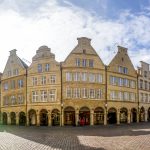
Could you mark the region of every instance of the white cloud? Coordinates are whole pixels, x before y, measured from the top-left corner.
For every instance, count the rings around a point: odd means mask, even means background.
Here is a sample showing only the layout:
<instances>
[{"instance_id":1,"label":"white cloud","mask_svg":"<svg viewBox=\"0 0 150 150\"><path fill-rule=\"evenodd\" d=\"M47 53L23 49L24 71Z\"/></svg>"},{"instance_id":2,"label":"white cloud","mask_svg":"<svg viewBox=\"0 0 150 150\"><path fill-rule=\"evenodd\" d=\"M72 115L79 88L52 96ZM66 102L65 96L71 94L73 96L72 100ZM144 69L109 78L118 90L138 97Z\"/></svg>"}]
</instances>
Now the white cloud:
<instances>
[{"instance_id":1,"label":"white cloud","mask_svg":"<svg viewBox=\"0 0 150 150\"><path fill-rule=\"evenodd\" d=\"M15 2L9 1L9 7L6 2L0 5L1 10L0 15L0 39L1 43L0 44L1 62L0 71L3 71L7 59L9 55L9 50L16 48L18 51L18 55L22 58L24 58L30 61L35 54L39 46L44 45L49 46L56 55L56 59L59 61L63 61L74 47L77 45L76 37L86 36L92 39L92 44L104 62L104 63L108 63L116 51L118 44L128 47L130 54L137 57L132 57L136 66L138 57L138 61L139 61L146 57L146 61L150 62L150 58L145 56L150 51L142 48L141 50L136 46L144 44L149 47L150 46L149 41L150 30L148 27L150 23L150 19L146 16L142 15L138 16L132 14L128 11L122 13L119 19L115 21L102 19L83 9L77 7L72 4L69 4L69 7L60 5L58 1L54 0L50 1L44 1L44 4L39 0L39 4L37 3L30 8L28 7L32 5L25 5L23 8L23 2L13 1ZM32 9L37 5L36 11ZM24 11L22 14L21 10L22 6ZM134 51L131 50L138 50L138 54Z\"/></svg>"}]
</instances>

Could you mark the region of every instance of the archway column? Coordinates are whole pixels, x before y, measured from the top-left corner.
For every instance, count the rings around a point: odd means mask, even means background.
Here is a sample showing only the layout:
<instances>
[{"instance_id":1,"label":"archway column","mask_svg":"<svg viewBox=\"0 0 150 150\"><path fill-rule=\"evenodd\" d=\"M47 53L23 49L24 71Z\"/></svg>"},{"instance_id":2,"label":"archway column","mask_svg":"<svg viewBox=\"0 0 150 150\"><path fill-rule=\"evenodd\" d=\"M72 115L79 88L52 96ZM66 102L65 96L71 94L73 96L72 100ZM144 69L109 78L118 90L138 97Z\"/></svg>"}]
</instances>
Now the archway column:
<instances>
[{"instance_id":1,"label":"archway column","mask_svg":"<svg viewBox=\"0 0 150 150\"><path fill-rule=\"evenodd\" d=\"M107 125L107 110L105 108L104 113L104 125Z\"/></svg>"},{"instance_id":2,"label":"archway column","mask_svg":"<svg viewBox=\"0 0 150 150\"><path fill-rule=\"evenodd\" d=\"M120 110L118 108L117 113L117 124L120 124Z\"/></svg>"},{"instance_id":3,"label":"archway column","mask_svg":"<svg viewBox=\"0 0 150 150\"><path fill-rule=\"evenodd\" d=\"M130 124L131 122L131 112L132 111L128 110L127 119L127 123Z\"/></svg>"},{"instance_id":4,"label":"archway column","mask_svg":"<svg viewBox=\"0 0 150 150\"><path fill-rule=\"evenodd\" d=\"M145 122L149 121L148 120L148 110L145 110Z\"/></svg>"},{"instance_id":5,"label":"archway column","mask_svg":"<svg viewBox=\"0 0 150 150\"><path fill-rule=\"evenodd\" d=\"M93 124L94 116L94 110L92 108L90 111L90 125L93 126L94 122Z\"/></svg>"},{"instance_id":6,"label":"archway column","mask_svg":"<svg viewBox=\"0 0 150 150\"><path fill-rule=\"evenodd\" d=\"M75 120L76 126L78 126L79 116L79 111L80 110L76 109L75 116Z\"/></svg>"},{"instance_id":7,"label":"archway column","mask_svg":"<svg viewBox=\"0 0 150 150\"><path fill-rule=\"evenodd\" d=\"M37 124L35 125L40 126L40 115L38 111L37 110L36 117L37 123L36 121Z\"/></svg>"},{"instance_id":8,"label":"archway column","mask_svg":"<svg viewBox=\"0 0 150 150\"><path fill-rule=\"evenodd\" d=\"M137 123L139 123L140 110L141 109L138 109L137 114Z\"/></svg>"},{"instance_id":9,"label":"archway column","mask_svg":"<svg viewBox=\"0 0 150 150\"><path fill-rule=\"evenodd\" d=\"M51 118L51 113L52 112L48 111L48 126L51 126L52 125Z\"/></svg>"},{"instance_id":10,"label":"archway column","mask_svg":"<svg viewBox=\"0 0 150 150\"><path fill-rule=\"evenodd\" d=\"M61 119L60 125L63 126L64 126L64 109L62 107L61 113L61 117L60 115Z\"/></svg>"},{"instance_id":11,"label":"archway column","mask_svg":"<svg viewBox=\"0 0 150 150\"><path fill-rule=\"evenodd\" d=\"M26 113L26 126L29 126L29 115L30 114Z\"/></svg>"},{"instance_id":12,"label":"archway column","mask_svg":"<svg viewBox=\"0 0 150 150\"><path fill-rule=\"evenodd\" d=\"M19 125L19 113L17 111L16 116L16 125Z\"/></svg>"},{"instance_id":13,"label":"archway column","mask_svg":"<svg viewBox=\"0 0 150 150\"><path fill-rule=\"evenodd\" d=\"M11 124L11 120L10 113L7 113L7 115L8 119L7 117L8 121L7 124L10 125Z\"/></svg>"}]
</instances>

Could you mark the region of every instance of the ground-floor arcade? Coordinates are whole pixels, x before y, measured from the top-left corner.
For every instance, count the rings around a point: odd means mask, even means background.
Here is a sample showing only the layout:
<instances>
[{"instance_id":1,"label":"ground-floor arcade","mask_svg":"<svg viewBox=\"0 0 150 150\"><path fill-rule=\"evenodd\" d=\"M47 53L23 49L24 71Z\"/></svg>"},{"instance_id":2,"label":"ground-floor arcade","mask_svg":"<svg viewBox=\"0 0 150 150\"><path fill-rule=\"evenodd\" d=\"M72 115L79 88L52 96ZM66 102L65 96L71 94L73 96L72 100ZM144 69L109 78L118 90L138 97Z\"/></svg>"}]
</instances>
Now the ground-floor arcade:
<instances>
[{"instance_id":1,"label":"ground-floor arcade","mask_svg":"<svg viewBox=\"0 0 150 150\"><path fill-rule=\"evenodd\" d=\"M138 108L134 107L129 109L130 108L124 107L119 108L115 107L110 107L106 109L105 107L98 107L92 108L88 106L83 106L79 108L78 108L71 106L67 106L61 109L55 108L51 110L47 109L39 109L41 110L33 109L29 109L26 116L26 112L24 111L17 112L13 111L9 112L3 110L1 114L2 124L7 125L7 124L14 125L19 125L40 126L69 126L67 125L76 126L99 125L116 124L129 123L150 121L150 106L149 108L145 108L144 106Z\"/></svg>"}]
</instances>

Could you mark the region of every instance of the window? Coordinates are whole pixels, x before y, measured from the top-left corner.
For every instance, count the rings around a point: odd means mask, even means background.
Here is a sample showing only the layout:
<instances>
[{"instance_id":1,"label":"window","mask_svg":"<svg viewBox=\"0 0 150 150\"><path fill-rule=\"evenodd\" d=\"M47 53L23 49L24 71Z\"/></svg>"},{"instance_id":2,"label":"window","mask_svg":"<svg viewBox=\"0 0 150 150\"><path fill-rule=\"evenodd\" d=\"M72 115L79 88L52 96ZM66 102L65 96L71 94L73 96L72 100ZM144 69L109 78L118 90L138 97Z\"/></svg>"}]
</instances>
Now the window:
<instances>
[{"instance_id":1,"label":"window","mask_svg":"<svg viewBox=\"0 0 150 150\"><path fill-rule=\"evenodd\" d=\"M135 93L130 93L130 99L131 101L135 101Z\"/></svg>"},{"instance_id":2,"label":"window","mask_svg":"<svg viewBox=\"0 0 150 150\"><path fill-rule=\"evenodd\" d=\"M83 81L87 81L87 73L86 72L82 72L81 75L81 80Z\"/></svg>"},{"instance_id":3,"label":"window","mask_svg":"<svg viewBox=\"0 0 150 150\"><path fill-rule=\"evenodd\" d=\"M90 59L89 62L89 67L93 67L94 65L94 61Z\"/></svg>"},{"instance_id":4,"label":"window","mask_svg":"<svg viewBox=\"0 0 150 150\"><path fill-rule=\"evenodd\" d=\"M76 58L76 66L79 67L80 67L80 59L78 58Z\"/></svg>"},{"instance_id":5,"label":"window","mask_svg":"<svg viewBox=\"0 0 150 150\"><path fill-rule=\"evenodd\" d=\"M82 62L82 67L86 67L87 60L85 59L83 59Z\"/></svg>"},{"instance_id":6,"label":"window","mask_svg":"<svg viewBox=\"0 0 150 150\"><path fill-rule=\"evenodd\" d=\"M45 64L45 70L47 73L50 69L50 64Z\"/></svg>"},{"instance_id":7,"label":"window","mask_svg":"<svg viewBox=\"0 0 150 150\"><path fill-rule=\"evenodd\" d=\"M118 68L119 73L128 74L128 68L120 66Z\"/></svg>"},{"instance_id":8,"label":"window","mask_svg":"<svg viewBox=\"0 0 150 150\"><path fill-rule=\"evenodd\" d=\"M4 90L8 90L8 83L6 83L8 82L4 83Z\"/></svg>"},{"instance_id":9,"label":"window","mask_svg":"<svg viewBox=\"0 0 150 150\"><path fill-rule=\"evenodd\" d=\"M7 73L9 78L11 75L11 71L8 71Z\"/></svg>"},{"instance_id":10,"label":"window","mask_svg":"<svg viewBox=\"0 0 150 150\"><path fill-rule=\"evenodd\" d=\"M95 82L95 74L91 73L89 75L89 82Z\"/></svg>"},{"instance_id":11,"label":"window","mask_svg":"<svg viewBox=\"0 0 150 150\"><path fill-rule=\"evenodd\" d=\"M32 91L32 102L37 102L38 100L38 91Z\"/></svg>"},{"instance_id":12,"label":"window","mask_svg":"<svg viewBox=\"0 0 150 150\"><path fill-rule=\"evenodd\" d=\"M113 85L117 85L117 77L111 76L110 77L110 84Z\"/></svg>"},{"instance_id":13,"label":"window","mask_svg":"<svg viewBox=\"0 0 150 150\"><path fill-rule=\"evenodd\" d=\"M9 97L8 96L4 96L3 100L4 98L3 104L4 106L9 105Z\"/></svg>"},{"instance_id":14,"label":"window","mask_svg":"<svg viewBox=\"0 0 150 150\"><path fill-rule=\"evenodd\" d=\"M123 100L123 92L119 91L118 94L118 98L119 100Z\"/></svg>"},{"instance_id":15,"label":"window","mask_svg":"<svg viewBox=\"0 0 150 150\"><path fill-rule=\"evenodd\" d=\"M50 98L50 101L56 101L56 90L55 89L51 89L49 94Z\"/></svg>"},{"instance_id":16,"label":"window","mask_svg":"<svg viewBox=\"0 0 150 150\"><path fill-rule=\"evenodd\" d=\"M135 81L131 80L130 82L130 86L131 88L135 88Z\"/></svg>"},{"instance_id":17,"label":"window","mask_svg":"<svg viewBox=\"0 0 150 150\"><path fill-rule=\"evenodd\" d=\"M18 69L14 69L13 71L13 75L18 75L19 73Z\"/></svg>"},{"instance_id":18,"label":"window","mask_svg":"<svg viewBox=\"0 0 150 150\"><path fill-rule=\"evenodd\" d=\"M142 92L140 95L141 102L145 101L144 100L144 97Z\"/></svg>"},{"instance_id":19,"label":"window","mask_svg":"<svg viewBox=\"0 0 150 150\"><path fill-rule=\"evenodd\" d=\"M41 102L43 102L47 101L47 91L46 90L42 90L41 93Z\"/></svg>"},{"instance_id":20,"label":"window","mask_svg":"<svg viewBox=\"0 0 150 150\"><path fill-rule=\"evenodd\" d=\"M56 82L56 75L51 75L50 78L50 82L51 84L55 84Z\"/></svg>"},{"instance_id":21,"label":"window","mask_svg":"<svg viewBox=\"0 0 150 150\"><path fill-rule=\"evenodd\" d=\"M143 80L140 80L140 87L138 88L143 89Z\"/></svg>"},{"instance_id":22,"label":"window","mask_svg":"<svg viewBox=\"0 0 150 150\"><path fill-rule=\"evenodd\" d=\"M32 85L35 86L37 85L37 77L33 77L32 80Z\"/></svg>"},{"instance_id":23,"label":"window","mask_svg":"<svg viewBox=\"0 0 150 150\"><path fill-rule=\"evenodd\" d=\"M18 104L23 104L23 95L18 95Z\"/></svg>"},{"instance_id":24,"label":"window","mask_svg":"<svg viewBox=\"0 0 150 150\"><path fill-rule=\"evenodd\" d=\"M11 89L14 89L15 87L15 80L12 80L11 83Z\"/></svg>"},{"instance_id":25,"label":"window","mask_svg":"<svg viewBox=\"0 0 150 150\"><path fill-rule=\"evenodd\" d=\"M110 94L110 99L112 100L117 99L117 92L115 91L111 91Z\"/></svg>"},{"instance_id":26,"label":"window","mask_svg":"<svg viewBox=\"0 0 150 150\"><path fill-rule=\"evenodd\" d=\"M89 97L93 99L94 97L95 99L95 90L94 89L90 89L89 92Z\"/></svg>"},{"instance_id":27,"label":"window","mask_svg":"<svg viewBox=\"0 0 150 150\"><path fill-rule=\"evenodd\" d=\"M98 89L97 92L97 96L96 97L97 99L101 99L102 97L102 93L103 95L102 89Z\"/></svg>"},{"instance_id":28,"label":"window","mask_svg":"<svg viewBox=\"0 0 150 150\"><path fill-rule=\"evenodd\" d=\"M148 100L148 94L145 94L145 101L147 104Z\"/></svg>"},{"instance_id":29,"label":"window","mask_svg":"<svg viewBox=\"0 0 150 150\"><path fill-rule=\"evenodd\" d=\"M124 92L124 100L128 101L129 99L129 93L128 92Z\"/></svg>"},{"instance_id":30,"label":"window","mask_svg":"<svg viewBox=\"0 0 150 150\"><path fill-rule=\"evenodd\" d=\"M147 81L143 82L145 83L145 90L149 89L148 88Z\"/></svg>"},{"instance_id":31,"label":"window","mask_svg":"<svg viewBox=\"0 0 150 150\"><path fill-rule=\"evenodd\" d=\"M74 98L80 98L80 88L74 88Z\"/></svg>"},{"instance_id":32,"label":"window","mask_svg":"<svg viewBox=\"0 0 150 150\"><path fill-rule=\"evenodd\" d=\"M144 71L144 76L146 79L147 75L147 71Z\"/></svg>"},{"instance_id":33,"label":"window","mask_svg":"<svg viewBox=\"0 0 150 150\"><path fill-rule=\"evenodd\" d=\"M16 104L16 98L13 94L13 96L11 96L11 104L14 105Z\"/></svg>"},{"instance_id":34,"label":"window","mask_svg":"<svg viewBox=\"0 0 150 150\"><path fill-rule=\"evenodd\" d=\"M72 98L72 89L69 87L67 87L66 90L66 97L68 98Z\"/></svg>"},{"instance_id":35,"label":"window","mask_svg":"<svg viewBox=\"0 0 150 150\"><path fill-rule=\"evenodd\" d=\"M100 74L96 74L96 82L98 83L102 83L102 75Z\"/></svg>"},{"instance_id":36,"label":"window","mask_svg":"<svg viewBox=\"0 0 150 150\"><path fill-rule=\"evenodd\" d=\"M42 64L38 64L38 73L41 73L42 71Z\"/></svg>"},{"instance_id":37,"label":"window","mask_svg":"<svg viewBox=\"0 0 150 150\"><path fill-rule=\"evenodd\" d=\"M84 88L82 88L82 98L88 98L88 89Z\"/></svg>"},{"instance_id":38,"label":"window","mask_svg":"<svg viewBox=\"0 0 150 150\"><path fill-rule=\"evenodd\" d=\"M80 73L79 72L75 72L74 75L74 81L80 81Z\"/></svg>"},{"instance_id":39,"label":"window","mask_svg":"<svg viewBox=\"0 0 150 150\"><path fill-rule=\"evenodd\" d=\"M68 72L66 74L66 81L72 81L72 73Z\"/></svg>"},{"instance_id":40,"label":"window","mask_svg":"<svg viewBox=\"0 0 150 150\"><path fill-rule=\"evenodd\" d=\"M22 88L23 86L23 80L21 79L19 80L18 81L18 88Z\"/></svg>"},{"instance_id":41,"label":"window","mask_svg":"<svg viewBox=\"0 0 150 150\"><path fill-rule=\"evenodd\" d=\"M123 78L118 78L118 86L123 86L124 81Z\"/></svg>"},{"instance_id":42,"label":"window","mask_svg":"<svg viewBox=\"0 0 150 150\"><path fill-rule=\"evenodd\" d=\"M41 84L44 85L46 84L46 76L42 76L41 79Z\"/></svg>"},{"instance_id":43,"label":"window","mask_svg":"<svg viewBox=\"0 0 150 150\"><path fill-rule=\"evenodd\" d=\"M124 86L129 87L129 80L128 79L124 79Z\"/></svg>"}]
</instances>

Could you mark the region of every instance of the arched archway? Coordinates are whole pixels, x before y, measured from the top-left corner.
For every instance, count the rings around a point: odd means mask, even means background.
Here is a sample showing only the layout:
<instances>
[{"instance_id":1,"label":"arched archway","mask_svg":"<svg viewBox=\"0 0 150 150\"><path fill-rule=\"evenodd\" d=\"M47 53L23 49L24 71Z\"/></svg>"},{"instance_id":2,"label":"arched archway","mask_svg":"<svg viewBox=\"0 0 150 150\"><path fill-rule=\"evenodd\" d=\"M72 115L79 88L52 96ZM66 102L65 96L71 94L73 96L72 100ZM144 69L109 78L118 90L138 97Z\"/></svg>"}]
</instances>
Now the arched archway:
<instances>
[{"instance_id":1,"label":"arched archway","mask_svg":"<svg viewBox=\"0 0 150 150\"><path fill-rule=\"evenodd\" d=\"M97 125L104 124L104 109L100 107L97 107L94 111L94 125Z\"/></svg>"},{"instance_id":2,"label":"arched archway","mask_svg":"<svg viewBox=\"0 0 150 150\"><path fill-rule=\"evenodd\" d=\"M124 108L124 107L120 109L120 123L127 123L128 116L128 112L127 108Z\"/></svg>"},{"instance_id":3,"label":"arched archway","mask_svg":"<svg viewBox=\"0 0 150 150\"><path fill-rule=\"evenodd\" d=\"M145 111L144 107L141 107L140 110L139 120L140 122L144 122L145 120Z\"/></svg>"},{"instance_id":4,"label":"arched archway","mask_svg":"<svg viewBox=\"0 0 150 150\"><path fill-rule=\"evenodd\" d=\"M36 125L37 123L36 111L33 109L31 109L28 114L29 114L29 125L32 126Z\"/></svg>"},{"instance_id":5,"label":"arched archway","mask_svg":"<svg viewBox=\"0 0 150 150\"><path fill-rule=\"evenodd\" d=\"M114 108L110 108L108 111L108 123L111 124L116 124L117 122L117 110Z\"/></svg>"},{"instance_id":6,"label":"arched archway","mask_svg":"<svg viewBox=\"0 0 150 150\"><path fill-rule=\"evenodd\" d=\"M19 115L19 125L25 126L26 122L26 116L24 112L20 112Z\"/></svg>"},{"instance_id":7,"label":"arched archway","mask_svg":"<svg viewBox=\"0 0 150 150\"><path fill-rule=\"evenodd\" d=\"M134 108L132 108L131 111L131 122L134 122L132 123L137 122L137 110Z\"/></svg>"},{"instance_id":8,"label":"arched archway","mask_svg":"<svg viewBox=\"0 0 150 150\"><path fill-rule=\"evenodd\" d=\"M46 109L42 109L40 112L40 126L48 126L48 111Z\"/></svg>"},{"instance_id":9,"label":"arched archway","mask_svg":"<svg viewBox=\"0 0 150 150\"><path fill-rule=\"evenodd\" d=\"M60 111L58 109L54 109L52 112L51 116L52 122L52 126L55 126L60 125Z\"/></svg>"},{"instance_id":10,"label":"arched archway","mask_svg":"<svg viewBox=\"0 0 150 150\"><path fill-rule=\"evenodd\" d=\"M16 125L16 113L15 112L12 112L10 113L11 125Z\"/></svg>"},{"instance_id":11,"label":"arched archway","mask_svg":"<svg viewBox=\"0 0 150 150\"><path fill-rule=\"evenodd\" d=\"M82 107L81 109L80 107L79 114L80 125L90 125L90 109L87 107Z\"/></svg>"},{"instance_id":12,"label":"arched archway","mask_svg":"<svg viewBox=\"0 0 150 150\"><path fill-rule=\"evenodd\" d=\"M3 125L7 125L7 113L5 112L3 112L3 117L2 115L3 119Z\"/></svg>"},{"instance_id":13,"label":"arched archway","mask_svg":"<svg viewBox=\"0 0 150 150\"><path fill-rule=\"evenodd\" d=\"M67 125L75 125L75 109L73 107L69 106L65 108L64 111L64 124Z\"/></svg>"}]
</instances>

